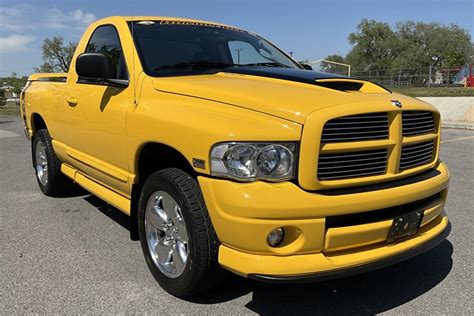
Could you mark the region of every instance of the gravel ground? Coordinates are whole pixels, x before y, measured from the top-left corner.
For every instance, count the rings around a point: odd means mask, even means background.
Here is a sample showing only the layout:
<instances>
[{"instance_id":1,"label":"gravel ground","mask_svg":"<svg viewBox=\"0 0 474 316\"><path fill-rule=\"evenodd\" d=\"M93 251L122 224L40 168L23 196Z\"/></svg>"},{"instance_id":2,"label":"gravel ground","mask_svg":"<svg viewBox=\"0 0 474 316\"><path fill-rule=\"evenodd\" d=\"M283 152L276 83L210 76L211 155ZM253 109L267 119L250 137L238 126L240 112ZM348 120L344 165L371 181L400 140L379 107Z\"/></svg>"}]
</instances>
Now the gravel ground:
<instances>
[{"instance_id":1,"label":"gravel ground","mask_svg":"<svg viewBox=\"0 0 474 316\"><path fill-rule=\"evenodd\" d=\"M31 164L30 144L23 136L19 120L11 117L0 117L0 228L1 235L0 270L0 314L51 313L114 313L199 314L285 314L306 313L371 314L385 312L389 314L473 314L473 239L472 235L474 202L474 131L444 130L441 157L450 167L452 179L446 208L453 226L452 233L446 241L430 251L400 264L349 278L305 285L273 285L257 283L234 275L220 288L188 301L177 299L164 292L153 279L143 259L139 243L129 240L128 217L98 199L79 190L74 198L50 198L43 196L37 186Z\"/></svg>"}]
</instances>

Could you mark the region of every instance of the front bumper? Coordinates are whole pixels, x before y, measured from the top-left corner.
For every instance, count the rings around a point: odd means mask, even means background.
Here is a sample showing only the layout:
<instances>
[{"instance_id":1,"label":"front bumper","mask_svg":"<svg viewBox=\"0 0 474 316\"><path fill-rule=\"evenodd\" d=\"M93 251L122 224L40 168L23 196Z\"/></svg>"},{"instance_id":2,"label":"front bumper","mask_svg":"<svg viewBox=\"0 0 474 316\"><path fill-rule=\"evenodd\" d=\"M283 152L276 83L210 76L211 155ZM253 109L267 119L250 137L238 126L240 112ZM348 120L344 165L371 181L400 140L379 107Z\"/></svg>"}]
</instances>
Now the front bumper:
<instances>
[{"instance_id":1,"label":"front bumper","mask_svg":"<svg viewBox=\"0 0 474 316\"><path fill-rule=\"evenodd\" d=\"M431 240L441 239L449 224L443 209L449 181L449 173L445 165L440 162L427 174L408 179L362 188L323 192L306 192L291 182L279 183L269 183L258 181L250 183L241 183L204 177L198 178L213 225L222 244L219 250L219 263L225 268L238 274L255 278L291 278L344 270L370 264L406 253L427 243ZM326 218L331 217L385 209L421 200L434 195L440 197L427 208L419 233L401 242L386 244L386 239L392 220L386 220L345 227L326 228ZM286 232L285 239L281 246L273 248L267 245L266 238L269 232L278 227L284 227Z\"/></svg>"},{"instance_id":2,"label":"front bumper","mask_svg":"<svg viewBox=\"0 0 474 316\"><path fill-rule=\"evenodd\" d=\"M271 283L298 283L322 281L333 279L346 277L371 271L393 265L428 251L438 245L446 239L451 230L451 225L448 221L447 226L442 225L441 227L445 227L443 231L433 238L426 241L405 251L400 251L396 254L388 257L360 265L352 266L344 268L322 271L312 274L286 275L250 274L248 277L255 280ZM359 253L359 255L367 255L367 253Z\"/></svg>"}]
</instances>

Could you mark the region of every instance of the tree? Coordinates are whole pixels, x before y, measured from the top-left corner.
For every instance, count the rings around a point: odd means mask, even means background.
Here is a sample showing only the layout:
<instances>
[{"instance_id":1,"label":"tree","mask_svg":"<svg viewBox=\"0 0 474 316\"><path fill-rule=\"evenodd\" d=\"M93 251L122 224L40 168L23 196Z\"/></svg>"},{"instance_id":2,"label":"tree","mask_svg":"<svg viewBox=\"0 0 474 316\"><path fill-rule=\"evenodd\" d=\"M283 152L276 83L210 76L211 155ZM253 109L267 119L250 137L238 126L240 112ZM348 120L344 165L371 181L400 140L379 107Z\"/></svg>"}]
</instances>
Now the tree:
<instances>
[{"instance_id":1,"label":"tree","mask_svg":"<svg viewBox=\"0 0 474 316\"><path fill-rule=\"evenodd\" d=\"M331 73L342 74L347 75L347 68L336 64L327 63L323 61L320 66L320 70L324 72ZM332 55L328 55L328 56L324 58L324 60L329 61L340 63L347 64L347 62L344 57L338 54L334 54Z\"/></svg>"},{"instance_id":2,"label":"tree","mask_svg":"<svg viewBox=\"0 0 474 316\"><path fill-rule=\"evenodd\" d=\"M6 97L5 92L4 90L0 88L0 106L2 106L6 105Z\"/></svg>"},{"instance_id":3,"label":"tree","mask_svg":"<svg viewBox=\"0 0 474 316\"><path fill-rule=\"evenodd\" d=\"M70 42L66 45L64 45L64 39L61 37L54 37L51 39L47 38L43 41L42 48L42 58L44 62L43 65L33 68L37 72L67 72L69 68L72 58L77 46L77 43Z\"/></svg>"},{"instance_id":4,"label":"tree","mask_svg":"<svg viewBox=\"0 0 474 316\"><path fill-rule=\"evenodd\" d=\"M388 24L371 20L364 19L357 27L357 32L349 34L349 42L353 47L346 57L346 59L356 71L365 71L373 69L384 69L390 66L391 63L397 55L399 51L399 46L397 36L392 30Z\"/></svg>"},{"instance_id":5,"label":"tree","mask_svg":"<svg viewBox=\"0 0 474 316\"><path fill-rule=\"evenodd\" d=\"M12 92L18 95L20 94L27 81L27 77L18 77L18 76L14 71L8 78L4 78L8 85L12 86Z\"/></svg>"},{"instance_id":6,"label":"tree","mask_svg":"<svg viewBox=\"0 0 474 316\"><path fill-rule=\"evenodd\" d=\"M398 22L394 30L386 23L363 19L357 27L357 31L349 35L349 42L353 47L346 57L347 62L357 71L377 70L373 74L384 74L383 69L406 68L417 68L435 66L449 67L462 65L473 60L473 45L470 34L465 30L456 25L447 26L437 23L427 23L410 21Z\"/></svg>"},{"instance_id":7,"label":"tree","mask_svg":"<svg viewBox=\"0 0 474 316\"><path fill-rule=\"evenodd\" d=\"M456 25L445 26L438 23L425 23L408 21L397 23L397 32L403 47L400 55L395 63L396 65L404 63L416 67L442 66L445 67L459 66L464 64L469 61L469 57L472 50L471 38L468 32Z\"/></svg>"}]
</instances>

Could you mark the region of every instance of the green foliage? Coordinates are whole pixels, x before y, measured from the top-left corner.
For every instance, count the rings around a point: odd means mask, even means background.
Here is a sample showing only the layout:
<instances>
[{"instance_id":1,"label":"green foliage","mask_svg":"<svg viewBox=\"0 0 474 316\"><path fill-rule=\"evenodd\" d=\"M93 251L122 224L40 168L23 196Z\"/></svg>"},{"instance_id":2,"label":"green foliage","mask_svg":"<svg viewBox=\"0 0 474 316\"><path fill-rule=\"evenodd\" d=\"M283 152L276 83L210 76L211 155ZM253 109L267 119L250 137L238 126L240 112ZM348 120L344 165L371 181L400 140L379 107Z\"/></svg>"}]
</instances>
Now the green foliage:
<instances>
[{"instance_id":1,"label":"green foliage","mask_svg":"<svg viewBox=\"0 0 474 316\"><path fill-rule=\"evenodd\" d=\"M400 68L441 67L448 67L459 66L474 61L474 48L469 32L456 25L445 26L439 23L429 23L409 21L398 22L393 30L387 23L364 19L357 27L357 31L349 35L349 40L352 48L345 58L346 62L350 64L355 71L363 71ZM330 55L327 59L335 55Z\"/></svg>"},{"instance_id":2,"label":"green foliage","mask_svg":"<svg viewBox=\"0 0 474 316\"><path fill-rule=\"evenodd\" d=\"M364 19L358 26L357 32L349 34L349 41L353 48L346 57L346 59L352 66L355 70L383 69L394 60L398 53L398 40L397 35L393 32L388 24L371 20Z\"/></svg>"},{"instance_id":3,"label":"green foliage","mask_svg":"<svg viewBox=\"0 0 474 316\"><path fill-rule=\"evenodd\" d=\"M27 77L18 77L16 73L14 72L13 72L10 77L4 78L2 78L2 82L6 82L7 84L8 85L13 87L12 92L13 92L18 95L20 94L27 81Z\"/></svg>"},{"instance_id":4,"label":"green foliage","mask_svg":"<svg viewBox=\"0 0 474 316\"><path fill-rule=\"evenodd\" d=\"M0 89L0 106L4 106L6 103L6 98L5 91L2 89Z\"/></svg>"},{"instance_id":5,"label":"green foliage","mask_svg":"<svg viewBox=\"0 0 474 316\"><path fill-rule=\"evenodd\" d=\"M0 106L0 116L4 115L9 116L19 116L20 114L20 107L17 105L10 105L7 103L6 105L2 106Z\"/></svg>"},{"instance_id":6,"label":"green foliage","mask_svg":"<svg viewBox=\"0 0 474 316\"><path fill-rule=\"evenodd\" d=\"M434 89L426 87L410 87L402 88L398 87L394 87L390 89L394 92L415 97L445 97L468 96L474 96L474 88L456 87L438 87Z\"/></svg>"},{"instance_id":7,"label":"green foliage","mask_svg":"<svg viewBox=\"0 0 474 316\"><path fill-rule=\"evenodd\" d=\"M459 66L464 64L468 61L472 48L471 38L468 32L456 25L445 26L438 23L425 23L408 21L397 23L397 32L400 43L399 52L395 65L400 64L408 60L416 64L417 67L441 66L446 67Z\"/></svg>"},{"instance_id":8,"label":"green foliage","mask_svg":"<svg viewBox=\"0 0 474 316\"><path fill-rule=\"evenodd\" d=\"M34 67L34 71L36 72L43 73L52 73L56 72L54 68L50 63L46 62L41 65L42 66L36 67Z\"/></svg>"},{"instance_id":9,"label":"green foliage","mask_svg":"<svg viewBox=\"0 0 474 316\"><path fill-rule=\"evenodd\" d=\"M347 68L344 67L339 65L323 62L321 62L320 69L321 71L331 73L338 73L347 75ZM339 63L347 64L347 62L343 56L336 54L332 54L334 55L330 55L325 58L326 61L331 61Z\"/></svg>"},{"instance_id":10,"label":"green foliage","mask_svg":"<svg viewBox=\"0 0 474 316\"><path fill-rule=\"evenodd\" d=\"M325 58L325 60L341 63L346 63L346 61L344 57L338 54L332 54L334 55L330 55Z\"/></svg>"},{"instance_id":11,"label":"green foliage","mask_svg":"<svg viewBox=\"0 0 474 316\"><path fill-rule=\"evenodd\" d=\"M42 48L42 58L44 62L43 65L33 68L37 72L67 72L69 68L72 58L77 46L77 43L70 42L66 45L64 45L64 39L61 37L54 37L51 39L47 38L43 41Z\"/></svg>"}]
</instances>

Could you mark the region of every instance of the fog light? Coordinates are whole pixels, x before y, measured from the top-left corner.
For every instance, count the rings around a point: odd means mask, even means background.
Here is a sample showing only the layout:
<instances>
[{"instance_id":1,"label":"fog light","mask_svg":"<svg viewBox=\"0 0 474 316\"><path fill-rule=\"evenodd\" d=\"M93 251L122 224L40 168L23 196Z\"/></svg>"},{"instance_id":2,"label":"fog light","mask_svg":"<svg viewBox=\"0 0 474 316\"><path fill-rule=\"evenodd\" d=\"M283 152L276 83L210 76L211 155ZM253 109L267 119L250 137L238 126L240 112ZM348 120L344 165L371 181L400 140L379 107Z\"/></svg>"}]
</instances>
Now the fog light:
<instances>
[{"instance_id":1,"label":"fog light","mask_svg":"<svg viewBox=\"0 0 474 316\"><path fill-rule=\"evenodd\" d=\"M280 227L273 230L268 234L267 238L267 242L270 246L275 247L276 247L281 244L285 236L284 229Z\"/></svg>"}]
</instances>

